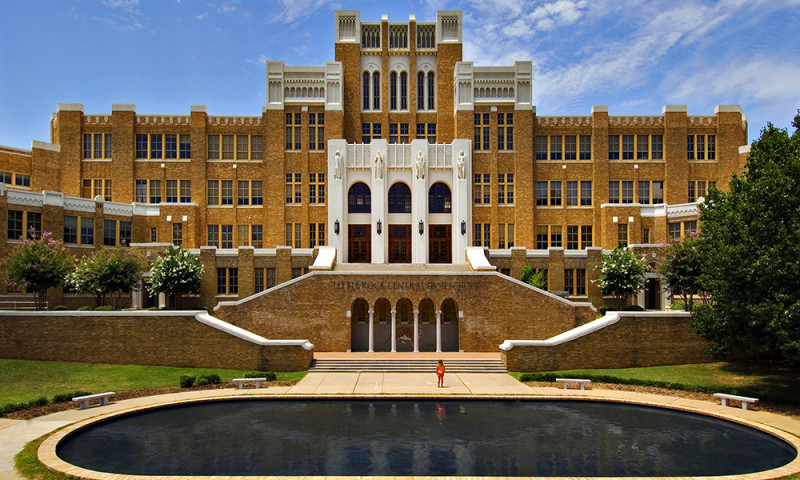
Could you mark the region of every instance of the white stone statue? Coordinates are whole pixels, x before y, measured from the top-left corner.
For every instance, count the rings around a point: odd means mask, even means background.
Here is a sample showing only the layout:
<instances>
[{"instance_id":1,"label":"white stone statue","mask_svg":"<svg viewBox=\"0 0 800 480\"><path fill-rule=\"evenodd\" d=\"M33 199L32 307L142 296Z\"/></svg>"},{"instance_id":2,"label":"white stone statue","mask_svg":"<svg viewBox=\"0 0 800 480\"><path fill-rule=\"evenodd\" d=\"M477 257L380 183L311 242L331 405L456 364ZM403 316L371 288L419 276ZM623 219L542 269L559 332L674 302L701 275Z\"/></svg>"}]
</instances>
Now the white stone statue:
<instances>
[{"instance_id":1,"label":"white stone statue","mask_svg":"<svg viewBox=\"0 0 800 480\"><path fill-rule=\"evenodd\" d=\"M384 159L382 153L378 150L375 160L375 179L383 179L383 167Z\"/></svg>"},{"instance_id":2,"label":"white stone statue","mask_svg":"<svg viewBox=\"0 0 800 480\"><path fill-rule=\"evenodd\" d=\"M465 151L461 150L457 158L456 164L457 168L457 175L458 179L465 179Z\"/></svg>"},{"instance_id":3,"label":"white stone statue","mask_svg":"<svg viewBox=\"0 0 800 480\"><path fill-rule=\"evenodd\" d=\"M425 171L425 160L423 155L421 151L417 155L415 161L415 173L417 179L424 179Z\"/></svg>"},{"instance_id":4,"label":"white stone statue","mask_svg":"<svg viewBox=\"0 0 800 480\"><path fill-rule=\"evenodd\" d=\"M334 158L334 178L337 179L341 179L342 169L342 157L338 149L335 153Z\"/></svg>"}]
</instances>

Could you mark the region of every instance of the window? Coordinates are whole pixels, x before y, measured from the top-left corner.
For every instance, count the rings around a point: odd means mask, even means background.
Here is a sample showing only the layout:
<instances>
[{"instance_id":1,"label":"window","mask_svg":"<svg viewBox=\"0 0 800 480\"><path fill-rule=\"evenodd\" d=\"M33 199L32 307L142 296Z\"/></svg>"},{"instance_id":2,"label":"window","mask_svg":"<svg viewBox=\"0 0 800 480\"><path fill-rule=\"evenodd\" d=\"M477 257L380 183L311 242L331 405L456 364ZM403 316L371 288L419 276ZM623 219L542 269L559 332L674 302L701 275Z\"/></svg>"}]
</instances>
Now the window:
<instances>
[{"instance_id":1,"label":"window","mask_svg":"<svg viewBox=\"0 0 800 480\"><path fill-rule=\"evenodd\" d=\"M550 247L562 247L562 227L559 225L538 225L536 231L536 249L547 249Z\"/></svg>"},{"instance_id":2,"label":"window","mask_svg":"<svg viewBox=\"0 0 800 480\"><path fill-rule=\"evenodd\" d=\"M380 73L376 71L372 73L373 103L373 110L380 110L381 106L380 105Z\"/></svg>"},{"instance_id":3,"label":"window","mask_svg":"<svg viewBox=\"0 0 800 480\"><path fill-rule=\"evenodd\" d=\"M7 214L8 218L7 229L7 238L15 240L21 239L23 237L24 213L23 211L8 210Z\"/></svg>"},{"instance_id":4,"label":"window","mask_svg":"<svg viewBox=\"0 0 800 480\"><path fill-rule=\"evenodd\" d=\"M12 184L12 173L8 172L0 172L0 183L7 184Z\"/></svg>"},{"instance_id":5,"label":"window","mask_svg":"<svg viewBox=\"0 0 800 480\"><path fill-rule=\"evenodd\" d=\"M536 136L535 155L535 160L548 160L548 136Z\"/></svg>"},{"instance_id":6,"label":"window","mask_svg":"<svg viewBox=\"0 0 800 480\"><path fill-rule=\"evenodd\" d=\"M716 160L716 139L715 135L687 135L687 158L690 160Z\"/></svg>"},{"instance_id":7,"label":"window","mask_svg":"<svg viewBox=\"0 0 800 480\"><path fill-rule=\"evenodd\" d=\"M488 223L482 224L477 222L474 226L474 246L482 246L487 248L491 248L491 225Z\"/></svg>"},{"instance_id":8,"label":"window","mask_svg":"<svg viewBox=\"0 0 800 480\"><path fill-rule=\"evenodd\" d=\"M498 203L510 205L514 204L514 176L511 172L507 174L498 174Z\"/></svg>"},{"instance_id":9,"label":"window","mask_svg":"<svg viewBox=\"0 0 800 480\"><path fill-rule=\"evenodd\" d=\"M636 138L636 160L645 160L649 159L649 146L648 135L637 135Z\"/></svg>"},{"instance_id":10,"label":"window","mask_svg":"<svg viewBox=\"0 0 800 480\"><path fill-rule=\"evenodd\" d=\"M226 295L238 294L238 268L217 268L217 294Z\"/></svg>"},{"instance_id":11,"label":"window","mask_svg":"<svg viewBox=\"0 0 800 480\"><path fill-rule=\"evenodd\" d=\"M106 201L112 201L111 180L105 179L82 179L82 189L81 196L84 198L94 198L99 196Z\"/></svg>"},{"instance_id":12,"label":"window","mask_svg":"<svg viewBox=\"0 0 800 480\"><path fill-rule=\"evenodd\" d=\"M624 246L628 246L628 224L619 223L617 228L618 232L618 245Z\"/></svg>"},{"instance_id":13,"label":"window","mask_svg":"<svg viewBox=\"0 0 800 480\"><path fill-rule=\"evenodd\" d=\"M652 181L651 196L651 200L653 204L659 204L663 203L663 181Z\"/></svg>"},{"instance_id":14,"label":"window","mask_svg":"<svg viewBox=\"0 0 800 480\"><path fill-rule=\"evenodd\" d=\"M136 134L136 159L148 159L148 134Z\"/></svg>"},{"instance_id":15,"label":"window","mask_svg":"<svg viewBox=\"0 0 800 480\"><path fill-rule=\"evenodd\" d=\"M482 150L487 151L489 150L489 121L490 115L487 113L481 114L477 112L474 116L474 139L473 146L476 151Z\"/></svg>"},{"instance_id":16,"label":"window","mask_svg":"<svg viewBox=\"0 0 800 480\"><path fill-rule=\"evenodd\" d=\"M562 136L550 136L550 160L562 160Z\"/></svg>"},{"instance_id":17,"label":"window","mask_svg":"<svg viewBox=\"0 0 800 480\"><path fill-rule=\"evenodd\" d=\"M237 187L237 205L263 205L263 185L262 181L257 181L239 180Z\"/></svg>"},{"instance_id":18,"label":"window","mask_svg":"<svg viewBox=\"0 0 800 480\"><path fill-rule=\"evenodd\" d=\"M236 135L236 160L245 160L249 159L249 138L245 135Z\"/></svg>"},{"instance_id":19,"label":"window","mask_svg":"<svg viewBox=\"0 0 800 480\"><path fill-rule=\"evenodd\" d=\"M309 113L309 150L324 150L325 146L324 123L324 113Z\"/></svg>"},{"instance_id":20,"label":"window","mask_svg":"<svg viewBox=\"0 0 800 480\"><path fill-rule=\"evenodd\" d=\"M592 225L586 226L581 226L581 249L585 249L592 246Z\"/></svg>"},{"instance_id":21,"label":"window","mask_svg":"<svg viewBox=\"0 0 800 480\"><path fill-rule=\"evenodd\" d=\"M265 289L264 286L265 275L264 268L254 268L254 293L258 293L263 291Z\"/></svg>"},{"instance_id":22,"label":"window","mask_svg":"<svg viewBox=\"0 0 800 480\"><path fill-rule=\"evenodd\" d=\"M550 225L550 247L562 247L562 227L559 225Z\"/></svg>"},{"instance_id":23,"label":"window","mask_svg":"<svg viewBox=\"0 0 800 480\"><path fill-rule=\"evenodd\" d=\"M642 243L645 244L649 244L650 242L650 229L648 228L643 228L642 233Z\"/></svg>"},{"instance_id":24,"label":"window","mask_svg":"<svg viewBox=\"0 0 800 480\"><path fill-rule=\"evenodd\" d=\"M684 232L687 236L693 232L697 232L697 221L686 221L688 222L684 222Z\"/></svg>"},{"instance_id":25,"label":"window","mask_svg":"<svg viewBox=\"0 0 800 480\"><path fill-rule=\"evenodd\" d=\"M295 267L296 268L292 268L292 279L298 278L298 277L302 276L303 272L301 268Z\"/></svg>"},{"instance_id":26,"label":"window","mask_svg":"<svg viewBox=\"0 0 800 480\"><path fill-rule=\"evenodd\" d=\"M14 173L14 181L13 183L15 186L30 187L30 176L22 174ZM111 193L110 192L110 184L111 180L106 180L108 187L108 195L107 193L108 198L106 200L110 200Z\"/></svg>"},{"instance_id":27,"label":"window","mask_svg":"<svg viewBox=\"0 0 800 480\"><path fill-rule=\"evenodd\" d=\"M716 145L715 139L715 135L707 135L707 160L714 160L716 159L715 155Z\"/></svg>"},{"instance_id":28,"label":"window","mask_svg":"<svg viewBox=\"0 0 800 480\"><path fill-rule=\"evenodd\" d=\"M112 155L111 144L112 146L111 134L93 133L85 133L83 136L84 141L83 152L83 159L110 159Z\"/></svg>"},{"instance_id":29,"label":"window","mask_svg":"<svg viewBox=\"0 0 800 480\"><path fill-rule=\"evenodd\" d=\"M451 193L448 186L441 182L438 182L433 184L429 190L428 200L429 202L429 213L451 213Z\"/></svg>"},{"instance_id":30,"label":"window","mask_svg":"<svg viewBox=\"0 0 800 480\"><path fill-rule=\"evenodd\" d=\"M633 181L609 181L609 203L615 203L632 204L634 200Z\"/></svg>"},{"instance_id":31,"label":"window","mask_svg":"<svg viewBox=\"0 0 800 480\"><path fill-rule=\"evenodd\" d=\"M276 284L276 276L275 272L276 272L275 268L267 268L266 270L267 278L267 282L266 286L267 288L271 288L275 286Z\"/></svg>"},{"instance_id":32,"label":"window","mask_svg":"<svg viewBox=\"0 0 800 480\"><path fill-rule=\"evenodd\" d=\"M262 160L263 156L263 139L262 135L250 135L250 160ZM324 148L324 136L323 132L320 132L319 139L318 141L323 142L323 144L320 149Z\"/></svg>"},{"instance_id":33,"label":"window","mask_svg":"<svg viewBox=\"0 0 800 480\"><path fill-rule=\"evenodd\" d=\"M619 181L609 181L609 203L615 204L619 203L620 198Z\"/></svg>"},{"instance_id":34,"label":"window","mask_svg":"<svg viewBox=\"0 0 800 480\"><path fill-rule=\"evenodd\" d=\"M550 181L550 206L561 206L561 181Z\"/></svg>"},{"instance_id":35,"label":"window","mask_svg":"<svg viewBox=\"0 0 800 480\"><path fill-rule=\"evenodd\" d=\"M112 220L104 220L103 239L103 245L110 246L116 245L117 238L116 235L116 221Z\"/></svg>"},{"instance_id":36,"label":"window","mask_svg":"<svg viewBox=\"0 0 800 480\"><path fill-rule=\"evenodd\" d=\"M381 123L362 123L362 143L369 144L373 138L377 139L381 138L382 132Z\"/></svg>"},{"instance_id":37,"label":"window","mask_svg":"<svg viewBox=\"0 0 800 480\"><path fill-rule=\"evenodd\" d=\"M695 147L694 142L695 136L693 135L688 135L687 140L687 159L690 160L694 160L695 158Z\"/></svg>"},{"instance_id":38,"label":"window","mask_svg":"<svg viewBox=\"0 0 800 480\"><path fill-rule=\"evenodd\" d=\"M348 213L371 213L371 201L370 190L368 186L362 182L358 182L351 186L348 193Z\"/></svg>"},{"instance_id":39,"label":"window","mask_svg":"<svg viewBox=\"0 0 800 480\"><path fill-rule=\"evenodd\" d=\"M549 230L547 225L538 225L536 231L536 249L547 249L549 243L548 238L549 240Z\"/></svg>"},{"instance_id":40,"label":"window","mask_svg":"<svg viewBox=\"0 0 800 480\"><path fill-rule=\"evenodd\" d=\"M576 136L572 135L568 135L564 137L564 160L577 160L577 147Z\"/></svg>"},{"instance_id":41,"label":"window","mask_svg":"<svg viewBox=\"0 0 800 480\"><path fill-rule=\"evenodd\" d=\"M251 241L250 245L256 248L263 248L263 225L251 225Z\"/></svg>"},{"instance_id":42,"label":"window","mask_svg":"<svg viewBox=\"0 0 800 480\"><path fill-rule=\"evenodd\" d=\"M498 150L513 150L513 113L498 113L497 117L498 121Z\"/></svg>"},{"instance_id":43,"label":"window","mask_svg":"<svg viewBox=\"0 0 800 480\"><path fill-rule=\"evenodd\" d=\"M178 149L177 134L164 134L164 159L176 159L178 154Z\"/></svg>"},{"instance_id":44,"label":"window","mask_svg":"<svg viewBox=\"0 0 800 480\"><path fill-rule=\"evenodd\" d=\"M370 74L367 72L363 72L362 77L362 110L370 110Z\"/></svg>"},{"instance_id":45,"label":"window","mask_svg":"<svg viewBox=\"0 0 800 480\"><path fill-rule=\"evenodd\" d=\"M514 247L515 243L515 231L514 224L502 224L502 222L499 226L499 243L498 248L503 249L507 248L509 249Z\"/></svg>"},{"instance_id":46,"label":"window","mask_svg":"<svg viewBox=\"0 0 800 480\"><path fill-rule=\"evenodd\" d=\"M161 180L149 180L149 203L161 203Z\"/></svg>"},{"instance_id":47,"label":"window","mask_svg":"<svg viewBox=\"0 0 800 480\"><path fill-rule=\"evenodd\" d=\"M191 203L191 180L180 180L180 203Z\"/></svg>"},{"instance_id":48,"label":"window","mask_svg":"<svg viewBox=\"0 0 800 480\"><path fill-rule=\"evenodd\" d=\"M166 203L177 203L178 199L178 180L166 180Z\"/></svg>"},{"instance_id":49,"label":"window","mask_svg":"<svg viewBox=\"0 0 800 480\"><path fill-rule=\"evenodd\" d=\"M580 206L592 206L592 190L591 186L592 182L590 181L580 181Z\"/></svg>"},{"instance_id":50,"label":"window","mask_svg":"<svg viewBox=\"0 0 800 480\"><path fill-rule=\"evenodd\" d=\"M207 145L207 160L220 160L220 135L209 135Z\"/></svg>"},{"instance_id":51,"label":"window","mask_svg":"<svg viewBox=\"0 0 800 480\"><path fill-rule=\"evenodd\" d=\"M150 232L150 241L153 243L157 242L157 228L155 227L151 227Z\"/></svg>"},{"instance_id":52,"label":"window","mask_svg":"<svg viewBox=\"0 0 800 480\"><path fill-rule=\"evenodd\" d=\"M309 173L309 204L325 204L325 173Z\"/></svg>"},{"instance_id":53,"label":"window","mask_svg":"<svg viewBox=\"0 0 800 480\"><path fill-rule=\"evenodd\" d=\"M220 205L220 200L219 193L220 195L219 184L219 180L208 180L207 197L207 201L208 205Z\"/></svg>"},{"instance_id":54,"label":"window","mask_svg":"<svg viewBox=\"0 0 800 480\"><path fill-rule=\"evenodd\" d=\"M63 239L64 243L74 244L78 244L78 222L76 216L64 216Z\"/></svg>"},{"instance_id":55,"label":"window","mask_svg":"<svg viewBox=\"0 0 800 480\"><path fill-rule=\"evenodd\" d=\"M399 143L404 144L408 144L410 140L409 139L409 123L391 123L389 126L389 144L395 144Z\"/></svg>"},{"instance_id":56,"label":"window","mask_svg":"<svg viewBox=\"0 0 800 480\"><path fill-rule=\"evenodd\" d=\"M221 158L223 160L234 160L234 151L235 135L222 135L221 138L222 151Z\"/></svg>"},{"instance_id":57,"label":"window","mask_svg":"<svg viewBox=\"0 0 800 480\"><path fill-rule=\"evenodd\" d=\"M580 146L579 155L579 160L591 160L591 135L581 135L579 138L579 148Z\"/></svg>"},{"instance_id":58,"label":"window","mask_svg":"<svg viewBox=\"0 0 800 480\"><path fill-rule=\"evenodd\" d=\"M537 181L536 200L536 206L546 206L548 202L548 181Z\"/></svg>"},{"instance_id":59,"label":"window","mask_svg":"<svg viewBox=\"0 0 800 480\"><path fill-rule=\"evenodd\" d=\"M286 118L285 135L285 150L301 150L301 113L286 113L285 120Z\"/></svg>"},{"instance_id":60,"label":"window","mask_svg":"<svg viewBox=\"0 0 800 480\"><path fill-rule=\"evenodd\" d=\"M181 246L183 242L183 234L182 223L172 223L172 241L174 246Z\"/></svg>"},{"instance_id":61,"label":"window","mask_svg":"<svg viewBox=\"0 0 800 480\"><path fill-rule=\"evenodd\" d=\"M696 140L696 160L705 160L705 137L701 135L697 135Z\"/></svg>"},{"instance_id":62,"label":"window","mask_svg":"<svg viewBox=\"0 0 800 480\"><path fill-rule=\"evenodd\" d=\"M131 241L132 230L132 226L131 222L121 221L119 223L119 233L120 245L130 245Z\"/></svg>"},{"instance_id":63,"label":"window","mask_svg":"<svg viewBox=\"0 0 800 480\"><path fill-rule=\"evenodd\" d=\"M429 144L436 144L436 124L434 123L424 124L419 122L417 125L416 139L427 139Z\"/></svg>"},{"instance_id":64,"label":"window","mask_svg":"<svg viewBox=\"0 0 800 480\"><path fill-rule=\"evenodd\" d=\"M578 181L566 181L566 206L578 206Z\"/></svg>"},{"instance_id":65,"label":"window","mask_svg":"<svg viewBox=\"0 0 800 480\"><path fill-rule=\"evenodd\" d=\"M312 248L325 245L325 223L310 223L309 225L310 243L309 247Z\"/></svg>"},{"instance_id":66,"label":"window","mask_svg":"<svg viewBox=\"0 0 800 480\"><path fill-rule=\"evenodd\" d=\"M650 181L639 181L639 192L638 190L639 199L638 203L643 204L650 204Z\"/></svg>"},{"instance_id":67,"label":"window","mask_svg":"<svg viewBox=\"0 0 800 480\"><path fill-rule=\"evenodd\" d=\"M633 181L621 181L622 201L623 204L629 204L633 203L634 194L633 189Z\"/></svg>"},{"instance_id":68,"label":"window","mask_svg":"<svg viewBox=\"0 0 800 480\"><path fill-rule=\"evenodd\" d=\"M408 110L407 99L408 80L406 72L401 72L398 76L398 72L391 72L390 77L390 110ZM398 99L399 101L399 109L398 106Z\"/></svg>"},{"instance_id":69,"label":"window","mask_svg":"<svg viewBox=\"0 0 800 480\"><path fill-rule=\"evenodd\" d=\"M701 197L705 198L707 194L712 188L716 188L716 181L689 181L688 186L688 202L695 202Z\"/></svg>"},{"instance_id":70,"label":"window","mask_svg":"<svg viewBox=\"0 0 800 480\"><path fill-rule=\"evenodd\" d=\"M659 160L663 159L663 135L651 135L651 159L655 160Z\"/></svg>"},{"instance_id":71,"label":"window","mask_svg":"<svg viewBox=\"0 0 800 480\"><path fill-rule=\"evenodd\" d=\"M208 233L207 238L207 246L213 246L219 248L219 225L208 225L207 228Z\"/></svg>"},{"instance_id":72,"label":"window","mask_svg":"<svg viewBox=\"0 0 800 480\"><path fill-rule=\"evenodd\" d=\"M150 159L159 159L163 158L163 136L160 134L150 134Z\"/></svg>"},{"instance_id":73,"label":"window","mask_svg":"<svg viewBox=\"0 0 800 480\"><path fill-rule=\"evenodd\" d=\"M397 83L398 77L397 72L390 72L390 86L389 90L390 98L390 110L397 110Z\"/></svg>"},{"instance_id":74,"label":"window","mask_svg":"<svg viewBox=\"0 0 800 480\"><path fill-rule=\"evenodd\" d=\"M81 234L80 243L84 245L89 245L94 244L94 218L82 217L81 216L80 221Z\"/></svg>"},{"instance_id":75,"label":"window","mask_svg":"<svg viewBox=\"0 0 800 480\"><path fill-rule=\"evenodd\" d=\"M363 110L372 110L376 111L380 110L380 73L376 71L371 74L368 72L363 72L362 77L362 106ZM370 99L372 99L372 103L370 106Z\"/></svg>"},{"instance_id":76,"label":"window","mask_svg":"<svg viewBox=\"0 0 800 480\"><path fill-rule=\"evenodd\" d=\"M565 269L564 271L565 289L569 296L586 296L586 269Z\"/></svg>"},{"instance_id":77,"label":"window","mask_svg":"<svg viewBox=\"0 0 800 480\"><path fill-rule=\"evenodd\" d=\"M301 223L286 223L286 245L290 247L294 245L294 248L301 248L301 238L302 240Z\"/></svg>"},{"instance_id":78,"label":"window","mask_svg":"<svg viewBox=\"0 0 800 480\"><path fill-rule=\"evenodd\" d=\"M549 182L545 181L537 181L537 193L536 206L560 206L562 201L561 197L562 195L561 181L553 181Z\"/></svg>"},{"instance_id":79,"label":"window","mask_svg":"<svg viewBox=\"0 0 800 480\"><path fill-rule=\"evenodd\" d=\"M181 159L191 159L191 138L189 134L181 134L179 138L179 150L180 148L179 154Z\"/></svg>"},{"instance_id":80,"label":"window","mask_svg":"<svg viewBox=\"0 0 800 480\"><path fill-rule=\"evenodd\" d=\"M410 188L405 183L397 182L390 187L388 194L388 213L411 213L411 195Z\"/></svg>"},{"instance_id":81,"label":"window","mask_svg":"<svg viewBox=\"0 0 800 480\"><path fill-rule=\"evenodd\" d=\"M220 228L221 237L220 242L220 247L223 249L228 249L233 248L233 230L232 225L221 225Z\"/></svg>"},{"instance_id":82,"label":"window","mask_svg":"<svg viewBox=\"0 0 800 480\"><path fill-rule=\"evenodd\" d=\"M566 243L566 249L577 250L579 247L579 226L567 226Z\"/></svg>"},{"instance_id":83,"label":"window","mask_svg":"<svg viewBox=\"0 0 800 480\"><path fill-rule=\"evenodd\" d=\"M475 204L482 204L486 205L490 204L491 195L490 194L491 187L490 183L490 174L474 174L473 198Z\"/></svg>"},{"instance_id":84,"label":"window","mask_svg":"<svg viewBox=\"0 0 800 480\"><path fill-rule=\"evenodd\" d=\"M622 135L622 160L630 160L634 158L634 135Z\"/></svg>"},{"instance_id":85,"label":"window","mask_svg":"<svg viewBox=\"0 0 800 480\"><path fill-rule=\"evenodd\" d=\"M670 239L675 240L679 239L681 236L681 223L677 222L679 223L669 223L668 228L668 234L670 238Z\"/></svg>"},{"instance_id":86,"label":"window","mask_svg":"<svg viewBox=\"0 0 800 480\"><path fill-rule=\"evenodd\" d=\"M417 75L417 109L422 111L426 110L435 111L435 84L434 73L430 72L426 75L425 73L420 71Z\"/></svg>"},{"instance_id":87,"label":"window","mask_svg":"<svg viewBox=\"0 0 800 480\"><path fill-rule=\"evenodd\" d=\"M618 160L620 157L620 152L619 135L610 135L608 138L608 145L609 157L608 155L609 160Z\"/></svg>"},{"instance_id":88,"label":"window","mask_svg":"<svg viewBox=\"0 0 800 480\"><path fill-rule=\"evenodd\" d=\"M301 193L302 186L301 182L302 174L298 173L286 173L286 184L285 188L286 192L285 196L286 198L286 204L300 204L302 199L302 191Z\"/></svg>"}]
</instances>

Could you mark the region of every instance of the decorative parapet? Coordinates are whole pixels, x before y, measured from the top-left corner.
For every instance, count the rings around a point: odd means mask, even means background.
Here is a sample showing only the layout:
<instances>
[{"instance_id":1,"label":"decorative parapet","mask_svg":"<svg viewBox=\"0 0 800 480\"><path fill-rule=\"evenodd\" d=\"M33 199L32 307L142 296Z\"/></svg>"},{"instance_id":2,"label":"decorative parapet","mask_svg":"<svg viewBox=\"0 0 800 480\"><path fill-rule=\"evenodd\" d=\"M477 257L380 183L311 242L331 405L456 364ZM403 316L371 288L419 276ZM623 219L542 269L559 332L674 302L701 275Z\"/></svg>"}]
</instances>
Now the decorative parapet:
<instances>
[{"instance_id":1,"label":"decorative parapet","mask_svg":"<svg viewBox=\"0 0 800 480\"><path fill-rule=\"evenodd\" d=\"M643 126L650 125L663 125L664 121L663 116L609 116L609 125L639 125Z\"/></svg>"},{"instance_id":2,"label":"decorative parapet","mask_svg":"<svg viewBox=\"0 0 800 480\"><path fill-rule=\"evenodd\" d=\"M346 168L371 168L372 164L370 156L370 144L348 144L346 152Z\"/></svg>"},{"instance_id":3,"label":"decorative parapet","mask_svg":"<svg viewBox=\"0 0 800 480\"><path fill-rule=\"evenodd\" d=\"M133 203L133 215L149 216L153 216L157 217L160 216L160 208L158 204L151 204Z\"/></svg>"},{"instance_id":4,"label":"decorative parapet","mask_svg":"<svg viewBox=\"0 0 800 480\"><path fill-rule=\"evenodd\" d=\"M410 168L412 164L411 155L411 144L389 144L387 151L387 168Z\"/></svg>"},{"instance_id":5,"label":"decorative parapet","mask_svg":"<svg viewBox=\"0 0 800 480\"><path fill-rule=\"evenodd\" d=\"M215 126L228 125L245 126L262 125L262 116L208 116L207 121L209 125Z\"/></svg>"},{"instance_id":6,"label":"decorative parapet","mask_svg":"<svg viewBox=\"0 0 800 480\"><path fill-rule=\"evenodd\" d=\"M190 116L186 115L159 115L145 114L143 115L137 115L136 120L137 124L144 125L190 125Z\"/></svg>"},{"instance_id":7,"label":"decorative parapet","mask_svg":"<svg viewBox=\"0 0 800 480\"><path fill-rule=\"evenodd\" d=\"M79 212L92 213L96 211L96 203L93 199L89 199L72 197L64 197L63 202L63 206L65 210L75 211Z\"/></svg>"},{"instance_id":8,"label":"decorative parapet","mask_svg":"<svg viewBox=\"0 0 800 480\"><path fill-rule=\"evenodd\" d=\"M538 126L587 126L591 125L591 117L587 116L537 116Z\"/></svg>"},{"instance_id":9,"label":"decorative parapet","mask_svg":"<svg viewBox=\"0 0 800 480\"><path fill-rule=\"evenodd\" d=\"M473 110L476 103L505 103L514 104L516 109L532 109L532 62L517 62L511 67L475 67L472 62L457 62L454 74L454 79L456 87L456 110Z\"/></svg>"},{"instance_id":10,"label":"decorative parapet","mask_svg":"<svg viewBox=\"0 0 800 480\"><path fill-rule=\"evenodd\" d=\"M358 43L360 36L360 10L335 10L335 41L338 43Z\"/></svg>"},{"instance_id":11,"label":"decorative parapet","mask_svg":"<svg viewBox=\"0 0 800 480\"><path fill-rule=\"evenodd\" d=\"M428 147L428 168L452 168L453 164L452 159L452 151L453 149L452 144L430 144Z\"/></svg>"},{"instance_id":12,"label":"decorative parapet","mask_svg":"<svg viewBox=\"0 0 800 480\"><path fill-rule=\"evenodd\" d=\"M425 50L436 51L436 23L417 23L416 28L416 47L418 51Z\"/></svg>"},{"instance_id":13,"label":"decorative parapet","mask_svg":"<svg viewBox=\"0 0 800 480\"><path fill-rule=\"evenodd\" d=\"M697 125L698 126L707 125L709 126L716 125L716 116L689 116L688 118L689 124L693 126Z\"/></svg>"},{"instance_id":14,"label":"decorative parapet","mask_svg":"<svg viewBox=\"0 0 800 480\"><path fill-rule=\"evenodd\" d=\"M19 190L12 188L7 188L4 184L0 184L0 192L5 192L8 204L23 205L33 207L42 207L44 203L44 198L42 193L23 190Z\"/></svg>"},{"instance_id":15,"label":"decorative parapet","mask_svg":"<svg viewBox=\"0 0 800 480\"><path fill-rule=\"evenodd\" d=\"M125 204L114 202L104 202L104 213L107 215L121 216L132 217L134 212L132 204Z\"/></svg>"},{"instance_id":16,"label":"decorative parapet","mask_svg":"<svg viewBox=\"0 0 800 480\"><path fill-rule=\"evenodd\" d=\"M684 217L697 217L699 214L699 210L698 205L700 202L695 203L690 203L670 205L666 205L666 215L668 219Z\"/></svg>"},{"instance_id":17,"label":"decorative parapet","mask_svg":"<svg viewBox=\"0 0 800 480\"><path fill-rule=\"evenodd\" d=\"M316 103L324 104L327 110L342 110L342 67L340 62L328 62L323 66L297 66L288 67L279 61L270 61L266 63L267 75L267 110L278 110L283 109L285 103L301 103L305 104Z\"/></svg>"},{"instance_id":18,"label":"decorative parapet","mask_svg":"<svg viewBox=\"0 0 800 480\"><path fill-rule=\"evenodd\" d=\"M85 125L110 125L110 115L96 115L86 115L82 118Z\"/></svg>"}]
</instances>

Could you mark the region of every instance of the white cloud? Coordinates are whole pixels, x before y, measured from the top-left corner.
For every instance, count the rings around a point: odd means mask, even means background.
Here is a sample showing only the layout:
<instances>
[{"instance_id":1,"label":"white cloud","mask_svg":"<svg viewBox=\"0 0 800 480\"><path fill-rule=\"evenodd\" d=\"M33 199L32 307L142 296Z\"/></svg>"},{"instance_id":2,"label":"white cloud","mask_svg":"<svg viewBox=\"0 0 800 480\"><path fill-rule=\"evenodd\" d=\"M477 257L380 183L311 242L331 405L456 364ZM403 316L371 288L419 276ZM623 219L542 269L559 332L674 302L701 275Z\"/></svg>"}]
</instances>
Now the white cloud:
<instances>
[{"instance_id":1,"label":"white cloud","mask_svg":"<svg viewBox=\"0 0 800 480\"><path fill-rule=\"evenodd\" d=\"M136 9L139 3L139 0L100 0L101 3L106 6L112 8L120 8L124 10L132 13L136 13L138 11Z\"/></svg>"},{"instance_id":2,"label":"white cloud","mask_svg":"<svg viewBox=\"0 0 800 480\"><path fill-rule=\"evenodd\" d=\"M337 0L278 0L283 7L282 11L274 17L273 21L284 23L293 23L298 20L313 15L319 9L327 7L340 8L340 2Z\"/></svg>"},{"instance_id":3,"label":"white cloud","mask_svg":"<svg viewBox=\"0 0 800 480\"><path fill-rule=\"evenodd\" d=\"M206 17L208 16L208 12L203 12L195 17L196 20L201 21Z\"/></svg>"}]
</instances>

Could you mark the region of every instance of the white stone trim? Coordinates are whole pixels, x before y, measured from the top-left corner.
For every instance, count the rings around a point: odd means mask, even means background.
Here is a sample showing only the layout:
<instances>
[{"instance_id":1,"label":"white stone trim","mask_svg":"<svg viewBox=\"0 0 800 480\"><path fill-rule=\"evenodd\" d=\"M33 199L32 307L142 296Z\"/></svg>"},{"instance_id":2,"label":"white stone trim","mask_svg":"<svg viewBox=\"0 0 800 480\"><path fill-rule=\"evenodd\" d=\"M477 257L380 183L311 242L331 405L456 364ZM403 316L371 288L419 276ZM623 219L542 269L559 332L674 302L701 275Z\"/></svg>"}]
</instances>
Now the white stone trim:
<instances>
[{"instance_id":1,"label":"white stone trim","mask_svg":"<svg viewBox=\"0 0 800 480\"><path fill-rule=\"evenodd\" d=\"M136 109L135 104L120 103L118 104L112 104L112 109L111 107L112 112L118 111L121 112L136 112Z\"/></svg>"},{"instance_id":2,"label":"white stone trim","mask_svg":"<svg viewBox=\"0 0 800 480\"><path fill-rule=\"evenodd\" d=\"M84 108L82 104L74 103L62 103L57 106L57 112L68 111L79 111L83 114Z\"/></svg>"},{"instance_id":3,"label":"white stone trim","mask_svg":"<svg viewBox=\"0 0 800 480\"><path fill-rule=\"evenodd\" d=\"M662 108L662 114L669 113L667 112L678 113L686 113L687 111L687 105L664 105Z\"/></svg>"},{"instance_id":4,"label":"white stone trim","mask_svg":"<svg viewBox=\"0 0 800 480\"><path fill-rule=\"evenodd\" d=\"M206 312L202 311L195 314L195 319L199 322L239 338L258 345L265 346L299 346L307 350L311 350L315 347L307 340L270 340L238 327L213 317Z\"/></svg>"},{"instance_id":5,"label":"white stone trim","mask_svg":"<svg viewBox=\"0 0 800 480\"><path fill-rule=\"evenodd\" d=\"M35 149L39 149L51 151L55 152L60 153L61 149L60 145L44 142L34 140L31 143L31 150Z\"/></svg>"}]
</instances>

